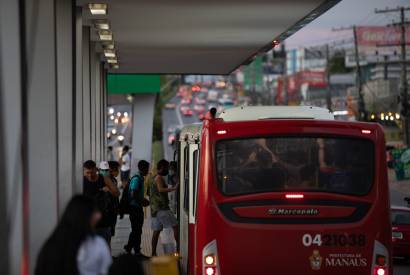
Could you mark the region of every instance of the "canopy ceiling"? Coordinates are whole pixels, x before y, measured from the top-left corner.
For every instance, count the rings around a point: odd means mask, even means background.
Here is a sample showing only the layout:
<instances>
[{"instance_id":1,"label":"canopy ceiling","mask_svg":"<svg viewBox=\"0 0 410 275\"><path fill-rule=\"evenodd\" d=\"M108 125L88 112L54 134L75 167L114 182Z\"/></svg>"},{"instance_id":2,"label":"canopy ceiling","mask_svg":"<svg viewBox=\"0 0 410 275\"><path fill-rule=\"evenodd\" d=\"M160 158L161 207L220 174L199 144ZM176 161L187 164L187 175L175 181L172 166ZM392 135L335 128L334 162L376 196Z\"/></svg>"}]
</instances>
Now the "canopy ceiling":
<instances>
[{"instance_id":1,"label":"canopy ceiling","mask_svg":"<svg viewBox=\"0 0 410 275\"><path fill-rule=\"evenodd\" d=\"M269 50L272 46L272 41L276 39L283 40L327 10L336 4L340 0L269 0L146 0L121 0L97 1L108 4L108 14L103 16L94 16L90 14L87 5L90 1L78 0L77 5L83 7L84 25L92 25L92 19L106 18L110 20L120 63L120 69L112 71L120 73L150 73L173 74L228 74L244 63L249 62L253 56L261 52ZM98 41L95 29L92 29L92 40Z\"/></svg>"}]
</instances>

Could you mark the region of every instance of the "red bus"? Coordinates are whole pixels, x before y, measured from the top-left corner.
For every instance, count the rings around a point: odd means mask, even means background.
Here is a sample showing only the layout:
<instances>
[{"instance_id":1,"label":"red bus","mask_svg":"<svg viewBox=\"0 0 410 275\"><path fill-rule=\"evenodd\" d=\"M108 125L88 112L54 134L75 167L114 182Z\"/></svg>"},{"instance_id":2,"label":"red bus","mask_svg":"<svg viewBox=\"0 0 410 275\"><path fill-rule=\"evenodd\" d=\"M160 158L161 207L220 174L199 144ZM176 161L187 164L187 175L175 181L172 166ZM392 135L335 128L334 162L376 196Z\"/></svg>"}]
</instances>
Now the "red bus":
<instances>
[{"instance_id":1,"label":"red bus","mask_svg":"<svg viewBox=\"0 0 410 275\"><path fill-rule=\"evenodd\" d=\"M184 274L206 275L271 274L295 275L300 274L353 275L357 274L380 275L392 274L391 255L391 228L389 206L389 193L386 166L384 133L378 124L335 121L331 113L321 108L300 106L296 107L239 107L226 110L215 119L215 110L208 114L203 123L185 126L180 133L177 150L180 181L179 208L181 269Z\"/></svg>"}]
</instances>

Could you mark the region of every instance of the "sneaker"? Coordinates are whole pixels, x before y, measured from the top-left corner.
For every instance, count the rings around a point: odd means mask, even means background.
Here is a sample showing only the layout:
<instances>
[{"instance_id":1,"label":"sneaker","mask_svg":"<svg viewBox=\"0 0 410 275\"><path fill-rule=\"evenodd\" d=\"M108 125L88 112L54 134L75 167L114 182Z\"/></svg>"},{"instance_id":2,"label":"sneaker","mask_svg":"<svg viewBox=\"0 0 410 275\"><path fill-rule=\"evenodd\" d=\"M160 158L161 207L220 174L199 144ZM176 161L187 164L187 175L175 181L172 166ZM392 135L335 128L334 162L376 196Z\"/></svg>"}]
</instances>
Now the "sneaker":
<instances>
[{"instance_id":1,"label":"sneaker","mask_svg":"<svg viewBox=\"0 0 410 275\"><path fill-rule=\"evenodd\" d=\"M126 245L123 247L127 254L131 254L132 248L127 245Z\"/></svg>"},{"instance_id":2,"label":"sneaker","mask_svg":"<svg viewBox=\"0 0 410 275\"><path fill-rule=\"evenodd\" d=\"M152 257L150 257L140 252L136 253L135 252L135 256L148 259Z\"/></svg>"}]
</instances>

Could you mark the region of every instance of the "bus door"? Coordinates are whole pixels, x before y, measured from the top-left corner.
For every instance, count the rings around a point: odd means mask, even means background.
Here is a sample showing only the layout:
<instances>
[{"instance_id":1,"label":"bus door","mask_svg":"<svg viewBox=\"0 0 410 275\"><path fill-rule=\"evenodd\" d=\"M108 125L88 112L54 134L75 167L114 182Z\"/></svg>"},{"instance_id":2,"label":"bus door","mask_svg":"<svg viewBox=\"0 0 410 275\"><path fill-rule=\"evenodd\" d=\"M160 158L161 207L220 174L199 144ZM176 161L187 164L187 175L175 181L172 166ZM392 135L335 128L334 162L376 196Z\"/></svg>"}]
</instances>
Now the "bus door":
<instances>
[{"instance_id":1,"label":"bus door","mask_svg":"<svg viewBox=\"0 0 410 275\"><path fill-rule=\"evenodd\" d=\"M182 271L184 275L189 273L190 258L193 254L193 227L195 223L195 219L196 199L198 170L199 150L198 144L188 144L184 142L181 142L180 151L180 222L180 251L182 259ZM191 258L191 262L193 263L193 259Z\"/></svg>"}]
</instances>

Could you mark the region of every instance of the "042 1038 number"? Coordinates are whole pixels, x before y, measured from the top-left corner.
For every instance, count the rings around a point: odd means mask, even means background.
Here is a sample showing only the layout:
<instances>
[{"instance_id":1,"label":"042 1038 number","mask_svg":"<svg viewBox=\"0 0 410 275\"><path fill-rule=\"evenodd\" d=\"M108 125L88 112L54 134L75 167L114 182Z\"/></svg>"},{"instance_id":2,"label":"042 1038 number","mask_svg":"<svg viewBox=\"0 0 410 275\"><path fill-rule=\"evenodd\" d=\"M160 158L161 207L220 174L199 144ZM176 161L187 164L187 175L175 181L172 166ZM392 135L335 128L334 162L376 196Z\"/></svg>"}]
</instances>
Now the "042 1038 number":
<instances>
[{"instance_id":1,"label":"042 1038 number","mask_svg":"<svg viewBox=\"0 0 410 275\"><path fill-rule=\"evenodd\" d=\"M366 239L364 234L349 234L351 235L345 234L327 234L323 235L323 245L326 246L342 246L340 247L349 246L365 246L366 242Z\"/></svg>"},{"instance_id":2,"label":"042 1038 number","mask_svg":"<svg viewBox=\"0 0 410 275\"><path fill-rule=\"evenodd\" d=\"M322 236L321 234L312 235L310 234L304 234L302 238L302 242L304 246L309 247L313 245L318 246L337 246L341 247L350 246L364 246L366 243L366 239L364 234L326 234Z\"/></svg>"}]
</instances>

